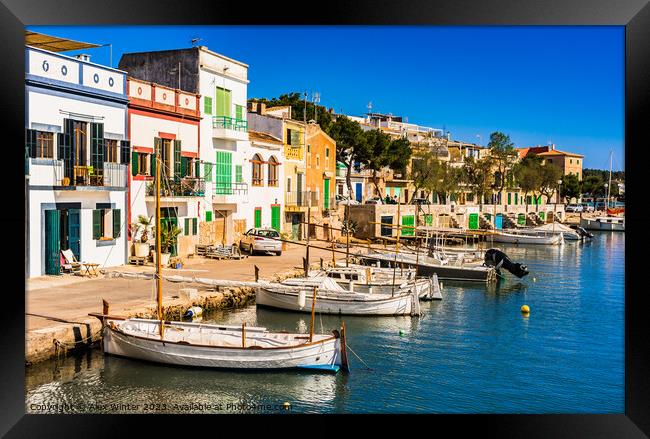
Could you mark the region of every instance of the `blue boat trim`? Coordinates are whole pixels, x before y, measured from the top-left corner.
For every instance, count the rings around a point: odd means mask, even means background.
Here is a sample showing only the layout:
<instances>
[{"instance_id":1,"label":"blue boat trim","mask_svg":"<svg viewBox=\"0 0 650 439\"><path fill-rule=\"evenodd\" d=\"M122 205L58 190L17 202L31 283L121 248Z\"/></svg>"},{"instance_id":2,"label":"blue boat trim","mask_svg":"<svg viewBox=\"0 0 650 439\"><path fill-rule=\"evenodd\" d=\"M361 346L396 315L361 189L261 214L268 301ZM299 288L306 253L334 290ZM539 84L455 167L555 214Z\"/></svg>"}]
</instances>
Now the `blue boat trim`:
<instances>
[{"instance_id":1,"label":"blue boat trim","mask_svg":"<svg viewBox=\"0 0 650 439\"><path fill-rule=\"evenodd\" d=\"M330 371L336 373L340 370L340 366L336 365L302 365L297 368L312 369Z\"/></svg>"}]
</instances>

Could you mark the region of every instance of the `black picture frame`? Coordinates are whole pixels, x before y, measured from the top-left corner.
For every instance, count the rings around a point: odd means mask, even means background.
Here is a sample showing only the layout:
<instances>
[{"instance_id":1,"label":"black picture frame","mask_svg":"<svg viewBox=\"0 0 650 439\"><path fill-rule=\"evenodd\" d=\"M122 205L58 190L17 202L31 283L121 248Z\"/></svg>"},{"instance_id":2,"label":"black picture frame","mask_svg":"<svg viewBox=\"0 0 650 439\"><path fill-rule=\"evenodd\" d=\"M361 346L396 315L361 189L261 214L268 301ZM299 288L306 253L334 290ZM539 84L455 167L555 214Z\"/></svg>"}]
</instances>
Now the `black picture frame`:
<instances>
[{"instance_id":1,"label":"black picture frame","mask_svg":"<svg viewBox=\"0 0 650 439\"><path fill-rule=\"evenodd\" d=\"M19 231L25 227L24 210L15 207L26 203L15 182L21 180L24 132L24 25L195 24L275 24L279 25L318 24L348 25L352 24L439 25L604 25L625 26L625 143L627 184L626 237L625 264L625 413L618 415L438 415L433 419L427 415L401 421L389 416L358 420L363 428L402 424L403 434L418 434L419 427L427 428L430 435L447 431L454 435L473 431L507 437L645 437L650 434L650 369L647 315L644 305L644 251L643 211L642 176L647 165L650 132L647 121L650 101L650 7L645 0L609 1L494 0L481 2L461 0L432 3L422 0L401 3L383 1L329 2L318 4L279 2L252 3L194 0L190 2L167 1L151 2L120 0L105 2L69 0L47 1L2 0L0 4L1 59L5 61L0 69L5 127L3 131L4 154L9 154L5 168L5 215L0 216L0 224L5 232L5 245L11 249L11 259L5 263L2 324L0 328L0 433L9 437L92 437L143 434L150 436L169 433L168 427L192 423L212 425L214 430L228 424L246 431L255 424L267 431L286 432L278 423L304 421L305 417L265 417L261 423L242 422L241 417L221 416L216 424L214 417L183 416L183 421L167 416L67 415L25 415L24 363L25 307L23 294L26 282L15 265L24 243ZM344 434L346 430L339 419L331 419L316 429ZM300 424L315 426L313 417Z\"/></svg>"}]
</instances>

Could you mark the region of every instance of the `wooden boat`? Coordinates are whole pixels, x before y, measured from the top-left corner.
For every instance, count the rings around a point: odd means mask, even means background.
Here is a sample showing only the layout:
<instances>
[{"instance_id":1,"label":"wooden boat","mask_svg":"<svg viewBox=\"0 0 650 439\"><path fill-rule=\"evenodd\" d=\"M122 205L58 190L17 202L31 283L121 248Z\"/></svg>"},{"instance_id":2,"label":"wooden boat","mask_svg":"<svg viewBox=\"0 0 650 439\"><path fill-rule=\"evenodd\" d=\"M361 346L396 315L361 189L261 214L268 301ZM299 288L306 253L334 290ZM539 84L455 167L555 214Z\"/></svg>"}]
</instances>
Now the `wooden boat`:
<instances>
[{"instance_id":1,"label":"wooden boat","mask_svg":"<svg viewBox=\"0 0 650 439\"><path fill-rule=\"evenodd\" d=\"M562 234L542 232L511 230L503 231L493 233L487 239L493 242L505 243L522 244L547 245L557 245L563 243L563 238Z\"/></svg>"},{"instance_id":2,"label":"wooden boat","mask_svg":"<svg viewBox=\"0 0 650 439\"><path fill-rule=\"evenodd\" d=\"M351 291L370 294L374 293L385 294L390 294L396 289L393 285L393 270L382 268L362 266L354 264L353 266L345 267L335 267L320 271L312 272L311 277L317 277L324 276L332 279L340 286ZM415 288L417 296L422 299L442 299L441 295L435 294L437 290L433 286L432 278L416 278L414 269L408 269L399 272L399 275L395 276L395 285L402 290L410 287Z\"/></svg>"},{"instance_id":3,"label":"wooden boat","mask_svg":"<svg viewBox=\"0 0 650 439\"><path fill-rule=\"evenodd\" d=\"M414 288L400 289L396 288L393 294L365 293L353 292L342 288L332 279L325 277L313 277L309 278L295 278L284 280L281 286L268 285L258 288L256 292L256 302L258 306L263 306L298 312L308 312L312 309L319 313L330 314L368 316L383 316L406 315L416 316L420 314L419 301ZM314 290L313 297L310 293Z\"/></svg>"},{"instance_id":4,"label":"wooden boat","mask_svg":"<svg viewBox=\"0 0 650 439\"><path fill-rule=\"evenodd\" d=\"M104 302L103 312L90 314L101 319L103 323L103 344L105 353L141 360L174 365L231 369L272 369L305 368L336 372L340 369L348 370L348 365L345 338L345 325L329 334L314 334L314 306L312 306L312 315L309 334L274 333L258 327L233 326L164 321L162 310L162 281L160 233L156 233L156 255L157 319L124 318L110 315L108 303ZM156 195L156 230L160 232L160 170L163 165L159 162L155 172ZM154 157L160 157L157 150Z\"/></svg>"},{"instance_id":5,"label":"wooden boat","mask_svg":"<svg viewBox=\"0 0 650 439\"><path fill-rule=\"evenodd\" d=\"M563 239L567 241L578 241L583 239L583 236L570 227L560 223L553 224L547 224L529 229L534 232L541 231L541 232L562 234Z\"/></svg>"},{"instance_id":6,"label":"wooden boat","mask_svg":"<svg viewBox=\"0 0 650 439\"><path fill-rule=\"evenodd\" d=\"M580 226L587 230L612 231L625 231L625 217L616 217L604 216L606 217L586 218L582 218L580 222Z\"/></svg>"}]
</instances>

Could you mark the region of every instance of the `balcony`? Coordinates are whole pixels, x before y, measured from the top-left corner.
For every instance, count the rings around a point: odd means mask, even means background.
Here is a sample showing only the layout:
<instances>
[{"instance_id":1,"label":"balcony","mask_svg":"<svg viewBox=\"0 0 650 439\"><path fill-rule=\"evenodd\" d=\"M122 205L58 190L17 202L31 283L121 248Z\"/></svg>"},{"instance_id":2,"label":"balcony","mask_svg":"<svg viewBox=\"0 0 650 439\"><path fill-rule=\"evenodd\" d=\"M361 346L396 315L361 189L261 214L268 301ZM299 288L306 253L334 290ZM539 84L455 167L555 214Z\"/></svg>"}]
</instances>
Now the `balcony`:
<instances>
[{"instance_id":1,"label":"balcony","mask_svg":"<svg viewBox=\"0 0 650 439\"><path fill-rule=\"evenodd\" d=\"M319 193L310 191L293 191L285 193L285 206L288 210L292 208L295 209L306 208L311 205L311 207L316 208L318 207L319 199Z\"/></svg>"},{"instance_id":2,"label":"balcony","mask_svg":"<svg viewBox=\"0 0 650 439\"><path fill-rule=\"evenodd\" d=\"M243 182L217 182L213 184L213 189L212 202L222 204L237 204L242 202L243 198L248 195L248 184Z\"/></svg>"},{"instance_id":3,"label":"balcony","mask_svg":"<svg viewBox=\"0 0 650 439\"><path fill-rule=\"evenodd\" d=\"M205 194L205 180L200 178L186 177L179 179L166 179L161 182L161 197L203 197ZM155 194L155 184L151 183L147 186L146 196L153 197Z\"/></svg>"},{"instance_id":4,"label":"balcony","mask_svg":"<svg viewBox=\"0 0 650 439\"><path fill-rule=\"evenodd\" d=\"M103 162L103 169L95 169L91 166L87 166L73 165L66 168L63 160L35 158L29 158L28 169L31 186L52 186L58 189L63 188L68 188L72 190L86 188L110 188L121 189L126 188L127 182L127 165L118 163L108 162Z\"/></svg>"},{"instance_id":5,"label":"balcony","mask_svg":"<svg viewBox=\"0 0 650 439\"><path fill-rule=\"evenodd\" d=\"M302 145L300 146L285 145L284 151L285 153L285 158L288 160L303 160L303 150Z\"/></svg>"},{"instance_id":6,"label":"balcony","mask_svg":"<svg viewBox=\"0 0 650 439\"><path fill-rule=\"evenodd\" d=\"M212 136L216 138L232 140L248 140L248 124L246 120L223 116L213 116L212 121L213 132Z\"/></svg>"}]
</instances>

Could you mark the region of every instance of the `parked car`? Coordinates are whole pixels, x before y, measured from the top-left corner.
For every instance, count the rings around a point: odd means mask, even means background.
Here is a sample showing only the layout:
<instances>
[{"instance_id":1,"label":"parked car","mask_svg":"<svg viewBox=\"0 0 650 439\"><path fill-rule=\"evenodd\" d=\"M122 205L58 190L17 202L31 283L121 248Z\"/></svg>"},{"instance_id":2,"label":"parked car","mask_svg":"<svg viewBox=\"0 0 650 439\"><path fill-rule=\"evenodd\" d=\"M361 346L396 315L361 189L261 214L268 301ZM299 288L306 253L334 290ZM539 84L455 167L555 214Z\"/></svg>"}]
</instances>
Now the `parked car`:
<instances>
[{"instance_id":1,"label":"parked car","mask_svg":"<svg viewBox=\"0 0 650 439\"><path fill-rule=\"evenodd\" d=\"M413 198L411 202L411 204L418 205L429 205L430 203L428 199L424 198Z\"/></svg>"},{"instance_id":2,"label":"parked car","mask_svg":"<svg viewBox=\"0 0 650 439\"><path fill-rule=\"evenodd\" d=\"M589 203L581 203L581 205L583 208L583 212L585 212L590 213L595 211L595 209L593 205Z\"/></svg>"},{"instance_id":3,"label":"parked car","mask_svg":"<svg viewBox=\"0 0 650 439\"><path fill-rule=\"evenodd\" d=\"M282 243L280 240L280 234L274 229L254 228L247 231L242 237L239 244L241 251L248 251L251 255L257 252L273 252L277 255L280 256L282 252Z\"/></svg>"},{"instance_id":4,"label":"parked car","mask_svg":"<svg viewBox=\"0 0 650 439\"><path fill-rule=\"evenodd\" d=\"M376 198L371 198L365 201L365 204L382 204L382 200L380 198L374 197Z\"/></svg>"},{"instance_id":5,"label":"parked car","mask_svg":"<svg viewBox=\"0 0 650 439\"><path fill-rule=\"evenodd\" d=\"M583 206L579 204L569 204L565 206L565 212L573 212L578 213L583 211Z\"/></svg>"}]
</instances>

